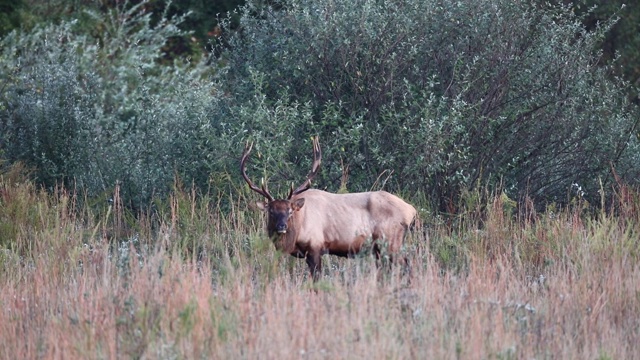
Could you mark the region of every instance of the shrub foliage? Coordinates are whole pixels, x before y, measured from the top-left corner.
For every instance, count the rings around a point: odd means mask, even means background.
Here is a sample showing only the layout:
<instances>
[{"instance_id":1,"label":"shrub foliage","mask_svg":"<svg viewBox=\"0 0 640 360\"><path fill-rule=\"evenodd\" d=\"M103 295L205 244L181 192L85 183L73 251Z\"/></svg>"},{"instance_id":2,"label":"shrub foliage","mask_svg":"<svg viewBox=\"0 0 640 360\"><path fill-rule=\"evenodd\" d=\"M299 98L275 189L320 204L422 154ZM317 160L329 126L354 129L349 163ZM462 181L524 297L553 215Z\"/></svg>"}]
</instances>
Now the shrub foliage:
<instances>
[{"instance_id":1,"label":"shrub foliage","mask_svg":"<svg viewBox=\"0 0 640 360\"><path fill-rule=\"evenodd\" d=\"M237 160L245 141L256 142L252 174L271 179L276 190L300 179L310 164L310 136L320 134L324 155L320 186L334 190L346 186L349 191L385 188L427 199L443 210L451 210L462 192L486 186L503 188L512 199L527 193L540 205L547 201L564 202L570 190L580 188L580 196L599 198L600 181L606 184L612 164L626 180L635 179L638 113L627 102L625 84L612 78L595 50L613 23L608 21L587 31L568 7L539 7L523 1L464 0L453 3L437 1L318 1L294 0L281 2L252 2L220 23L228 29L239 19L239 30L226 30L208 64L177 61L167 65L163 50L172 37L186 35L179 29L183 16L153 20L142 5L120 7L106 14L89 13L93 25L79 27L74 21L38 27L27 33L13 32L2 39L0 59L0 146L5 158L32 166L38 181L51 189L60 180L99 195L119 182L123 198L132 205L147 205L152 194L166 194L176 176L204 191L228 187L230 177L238 185Z\"/></svg>"},{"instance_id":2,"label":"shrub foliage","mask_svg":"<svg viewBox=\"0 0 640 360\"><path fill-rule=\"evenodd\" d=\"M211 96L212 86L203 76L207 68L199 64L175 63L170 66L160 65L158 61L163 55L162 48L168 38L182 34L177 26L182 18L165 19L152 26L149 14L136 5L130 9L119 8L106 16L92 14L94 25L101 33L99 38L90 37L77 30L75 21L37 27L28 34L13 33L2 40L1 70L2 92L1 143L4 156L12 161L20 160L35 168L37 181L49 188L61 181L84 188L94 195L113 188L116 182L121 182L124 196L135 205L149 199L152 193L166 190L177 172L187 178L207 176L207 170L202 168L198 153L201 128L207 125L211 106L216 106Z\"/></svg>"},{"instance_id":3,"label":"shrub foliage","mask_svg":"<svg viewBox=\"0 0 640 360\"><path fill-rule=\"evenodd\" d=\"M543 200L564 201L572 184L578 184L591 195L596 195L598 177L606 178L610 163L617 164L623 156L636 124L634 114L620 89L624 84L608 79L608 67L598 67L599 55L595 49L612 23L606 23L588 32L569 8L535 8L523 1L300 1L283 2L276 11L273 7L245 7L240 30L229 39L227 85L242 95L237 101L246 102L256 91L273 103L287 99L292 103L309 104L313 122L287 123L293 139L298 132L319 132L328 151L338 151L351 170L352 189L367 189L384 170L394 170L393 186L413 192L425 192L444 209L463 190L486 184L500 184L514 196L526 193Z\"/></svg>"}]
</instances>

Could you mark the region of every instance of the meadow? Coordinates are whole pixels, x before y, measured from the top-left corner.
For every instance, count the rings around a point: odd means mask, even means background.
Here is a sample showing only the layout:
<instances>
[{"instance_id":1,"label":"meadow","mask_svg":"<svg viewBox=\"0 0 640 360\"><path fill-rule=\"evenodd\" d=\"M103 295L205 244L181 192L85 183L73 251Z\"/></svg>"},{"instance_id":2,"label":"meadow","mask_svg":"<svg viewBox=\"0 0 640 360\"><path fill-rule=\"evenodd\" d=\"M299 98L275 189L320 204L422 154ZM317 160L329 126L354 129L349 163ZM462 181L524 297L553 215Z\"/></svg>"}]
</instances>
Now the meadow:
<instances>
[{"instance_id":1,"label":"meadow","mask_svg":"<svg viewBox=\"0 0 640 360\"><path fill-rule=\"evenodd\" d=\"M578 198L566 209L547 208L544 212L536 211L530 202L517 207L504 195L493 196L464 208L457 216L446 217L421 209L421 225L409 235L402 253L411 265L378 268L370 255L348 260L325 256L324 276L313 285L304 262L278 253L266 237L262 214L248 209L249 193L241 190L216 198L178 187L166 201L157 200L152 211L134 216L123 207L116 188L111 197L98 202L67 189L44 192L27 179L18 165L3 172L0 183L0 357L7 359L288 359L411 359L637 359L640 334L639 197L632 189L621 185L601 204L588 204Z\"/></svg>"}]
</instances>

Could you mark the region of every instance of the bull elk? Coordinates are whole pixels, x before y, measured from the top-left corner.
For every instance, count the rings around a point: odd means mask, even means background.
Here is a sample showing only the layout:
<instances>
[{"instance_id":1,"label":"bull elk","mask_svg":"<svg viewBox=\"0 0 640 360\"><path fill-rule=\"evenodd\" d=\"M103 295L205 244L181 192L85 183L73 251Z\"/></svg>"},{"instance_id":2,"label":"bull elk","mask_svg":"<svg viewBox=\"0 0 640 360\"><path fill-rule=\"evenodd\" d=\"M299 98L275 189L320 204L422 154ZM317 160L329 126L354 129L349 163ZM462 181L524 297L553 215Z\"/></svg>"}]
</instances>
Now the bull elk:
<instances>
[{"instance_id":1,"label":"bull elk","mask_svg":"<svg viewBox=\"0 0 640 360\"><path fill-rule=\"evenodd\" d=\"M266 198L266 202L259 201L257 206L268 213L267 231L277 249L298 258L305 258L314 281L317 281L321 272L321 255L328 254L349 257L359 253L367 239L372 239L374 253L378 259L380 255L380 242L386 241L390 253L397 252L401 246L408 228L414 220L416 211L414 207L396 196L384 191L380 191L344 194L336 194L310 188L312 180L318 173L321 161L321 151L317 135L313 141L313 161L311 170L304 182L296 188L292 186L286 199L274 199L263 180L260 188L254 185L246 174L246 163L252 148L252 144L246 144L240 163L242 176L252 190Z\"/></svg>"}]
</instances>

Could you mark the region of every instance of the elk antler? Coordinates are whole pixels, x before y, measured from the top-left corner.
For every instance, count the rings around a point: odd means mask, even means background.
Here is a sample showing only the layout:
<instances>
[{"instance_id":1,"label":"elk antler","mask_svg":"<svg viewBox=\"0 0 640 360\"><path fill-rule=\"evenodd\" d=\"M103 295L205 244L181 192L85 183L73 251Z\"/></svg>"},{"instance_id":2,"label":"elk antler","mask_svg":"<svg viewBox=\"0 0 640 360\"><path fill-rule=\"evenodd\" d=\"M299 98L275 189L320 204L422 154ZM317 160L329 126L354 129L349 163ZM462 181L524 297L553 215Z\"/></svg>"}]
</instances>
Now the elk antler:
<instances>
[{"instance_id":1,"label":"elk antler","mask_svg":"<svg viewBox=\"0 0 640 360\"><path fill-rule=\"evenodd\" d=\"M313 140L313 159L312 168L306 179L304 183L294 190L293 184L289 193L288 199L292 199L292 196L296 195L306 190L310 187L312 180L317 174L319 170L321 162L321 150L319 144L319 139L316 135Z\"/></svg>"},{"instance_id":2,"label":"elk antler","mask_svg":"<svg viewBox=\"0 0 640 360\"><path fill-rule=\"evenodd\" d=\"M241 159L240 168L242 175L244 179L248 184L251 190L255 191L265 197L270 202L274 201L274 199L269 192L265 184L264 179L261 184L261 188L256 187L249 178L246 173L245 164L248 157L252 149L253 143L247 143Z\"/></svg>"}]
</instances>

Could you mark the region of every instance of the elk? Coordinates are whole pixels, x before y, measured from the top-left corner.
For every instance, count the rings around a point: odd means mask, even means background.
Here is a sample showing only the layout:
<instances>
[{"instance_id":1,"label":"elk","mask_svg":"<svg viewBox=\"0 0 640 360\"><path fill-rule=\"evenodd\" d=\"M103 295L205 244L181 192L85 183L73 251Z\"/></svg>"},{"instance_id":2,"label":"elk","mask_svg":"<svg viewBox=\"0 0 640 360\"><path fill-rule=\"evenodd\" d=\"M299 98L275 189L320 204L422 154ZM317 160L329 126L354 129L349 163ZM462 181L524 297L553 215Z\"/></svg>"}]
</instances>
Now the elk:
<instances>
[{"instance_id":1,"label":"elk","mask_svg":"<svg viewBox=\"0 0 640 360\"><path fill-rule=\"evenodd\" d=\"M348 257L352 257L360 252L367 240L372 240L374 253L379 260L381 243L386 241L390 255L397 252L400 248L409 227L415 219L416 211L414 207L396 196L384 191L338 194L310 188L312 180L318 173L321 161L321 151L317 135L313 140L313 161L310 173L302 184L294 189L293 183L286 199L274 199L263 180L259 189L246 174L246 163L254 144L246 144L240 163L240 169L243 177L251 189L266 198L266 202L258 201L258 207L267 212L267 231L277 250L287 253L295 257L305 259L314 282L318 280L322 269L321 256L327 254Z\"/></svg>"}]
</instances>

